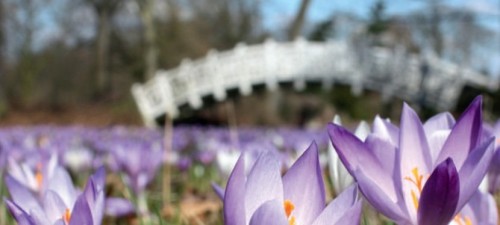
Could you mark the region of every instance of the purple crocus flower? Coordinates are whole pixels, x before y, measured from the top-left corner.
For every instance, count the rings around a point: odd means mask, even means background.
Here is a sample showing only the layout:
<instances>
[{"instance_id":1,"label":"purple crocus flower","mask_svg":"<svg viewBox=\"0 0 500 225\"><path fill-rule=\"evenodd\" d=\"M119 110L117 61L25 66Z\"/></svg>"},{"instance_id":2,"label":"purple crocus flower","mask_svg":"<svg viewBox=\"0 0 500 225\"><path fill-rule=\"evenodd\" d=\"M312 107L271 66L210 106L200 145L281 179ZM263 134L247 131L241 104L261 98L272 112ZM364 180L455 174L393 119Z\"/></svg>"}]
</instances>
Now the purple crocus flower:
<instances>
[{"instance_id":1,"label":"purple crocus flower","mask_svg":"<svg viewBox=\"0 0 500 225\"><path fill-rule=\"evenodd\" d=\"M361 191L369 202L381 213L400 224L416 224L435 225L448 224L469 200L476 191L482 179L485 175L494 152L493 143L493 137L487 137L483 131L482 124L481 98L477 97L456 123L448 113L440 114L432 118L423 126L416 114L408 105L404 105L401 120L400 130L387 121L379 119L374 121L374 133L370 134L364 142L342 127L334 124L329 124L328 129L331 140L344 165L357 182Z\"/></svg>"},{"instance_id":2,"label":"purple crocus flower","mask_svg":"<svg viewBox=\"0 0 500 225\"><path fill-rule=\"evenodd\" d=\"M483 225L498 225L498 213L496 204L493 196L488 193L484 193L480 191L476 191L475 193L459 214L457 214L449 225L470 225L474 224Z\"/></svg>"},{"instance_id":3,"label":"purple crocus flower","mask_svg":"<svg viewBox=\"0 0 500 225\"><path fill-rule=\"evenodd\" d=\"M12 158L8 158L8 174L18 182L30 189L31 191L36 192L41 195L43 195L43 193L54 178L53 177L58 166L57 156L54 154L47 160L42 160L36 164L36 168L32 169L25 163L19 163Z\"/></svg>"},{"instance_id":4,"label":"purple crocus flower","mask_svg":"<svg viewBox=\"0 0 500 225\"><path fill-rule=\"evenodd\" d=\"M357 199L357 188L352 186L326 207L324 186L318 156L318 150L314 142L291 167L282 178L280 171L280 162L271 154L262 154L255 163L249 174L245 177L245 162L244 157L240 157L229 179L224 195L224 218L225 224L230 225L263 224L270 225L337 224L359 224L361 209L361 201Z\"/></svg>"},{"instance_id":5,"label":"purple crocus flower","mask_svg":"<svg viewBox=\"0 0 500 225\"><path fill-rule=\"evenodd\" d=\"M6 183L13 200L5 199L6 204L11 214L20 225L79 225L83 224L90 225L97 225L101 224L104 210L104 195L105 173L104 168L100 168L95 174L91 176L82 194L77 195L73 186L67 179L67 172L65 175L62 168L58 167L54 176L61 178L61 181L54 180L55 183L45 192L43 197L40 202L28 188L9 176L6 177Z\"/></svg>"},{"instance_id":6,"label":"purple crocus flower","mask_svg":"<svg viewBox=\"0 0 500 225\"><path fill-rule=\"evenodd\" d=\"M139 140L121 140L121 142L117 142L112 151L115 161L119 170L124 173L125 182L137 196L143 193L147 185L152 181L163 162L163 152L160 146Z\"/></svg>"},{"instance_id":7,"label":"purple crocus flower","mask_svg":"<svg viewBox=\"0 0 500 225\"><path fill-rule=\"evenodd\" d=\"M483 181L482 186L483 191L488 192L492 194L495 194L500 188L500 132L500 120L496 122L496 123L491 129L491 133L496 137L495 142L495 153L491 162L487 176L485 177Z\"/></svg>"}]
</instances>

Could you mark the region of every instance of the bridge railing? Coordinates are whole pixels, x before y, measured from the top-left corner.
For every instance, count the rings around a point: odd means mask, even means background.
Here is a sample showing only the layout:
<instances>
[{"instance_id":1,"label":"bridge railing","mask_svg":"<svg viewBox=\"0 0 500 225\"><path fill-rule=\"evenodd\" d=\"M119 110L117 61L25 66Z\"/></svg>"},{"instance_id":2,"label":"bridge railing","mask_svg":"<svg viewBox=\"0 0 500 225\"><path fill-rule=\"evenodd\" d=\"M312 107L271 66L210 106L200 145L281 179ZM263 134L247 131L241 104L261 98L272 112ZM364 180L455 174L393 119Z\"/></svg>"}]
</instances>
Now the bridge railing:
<instances>
[{"instance_id":1,"label":"bridge railing","mask_svg":"<svg viewBox=\"0 0 500 225\"><path fill-rule=\"evenodd\" d=\"M213 95L218 101L226 99L226 90L237 89L243 95L250 95L255 84L265 84L269 90L275 90L280 82L292 82L296 90L303 90L308 81L321 81L325 89L331 88L333 83L350 84L353 94L361 94L364 88L381 92L384 100L388 100L394 96L411 101L424 100L426 104L436 105L440 109L449 109L455 105L460 92L465 84L496 89L498 85L487 77L432 56L428 57L423 61L416 55L408 54L402 47L394 50L382 48L371 48L358 52L346 43L333 41L321 43L299 39L293 42L281 43L269 40L259 45L248 46L244 44L238 44L233 50L222 52L210 51L205 58L192 61L188 59L182 61L179 67L165 71L159 71L154 78L143 84L135 84L132 88L133 95L147 125L153 125L156 118L166 113L174 118L179 116L179 106L187 104L196 109L203 105L202 96ZM422 71L423 62L427 63L428 71L425 76Z\"/></svg>"}]
</instances>

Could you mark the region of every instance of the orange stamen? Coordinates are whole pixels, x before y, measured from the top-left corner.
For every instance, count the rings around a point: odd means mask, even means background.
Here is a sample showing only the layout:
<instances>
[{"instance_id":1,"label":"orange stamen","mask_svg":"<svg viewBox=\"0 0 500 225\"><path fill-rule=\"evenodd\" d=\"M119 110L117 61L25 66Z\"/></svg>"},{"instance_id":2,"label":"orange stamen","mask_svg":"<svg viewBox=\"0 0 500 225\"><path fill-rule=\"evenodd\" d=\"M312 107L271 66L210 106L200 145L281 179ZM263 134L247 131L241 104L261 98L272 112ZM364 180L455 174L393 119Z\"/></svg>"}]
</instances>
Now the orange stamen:
<instances>
[{"instance_id":1,"label":"orange stamen","mask_svg":"<svg viewBox=\"0 0 500 225\"><path fill-rule=\"evenodd\" d=\"M42 185L43 179L42 168L42 164L40 163L39 162L36 166L35 180L36 180L37 187L40 188Z\"/></svg>"},{"instance_id":2,"label":"orange stamen","mask_svg":"<svg viewBox=\"0 0 500 225\"><path fill-rule=\"evenodd\" d=\"M289 224L290 225L296 225L296 223L295 216L291 216L292 213L295 208L294 204L289 200L285 200L284 203L284 207L285 213L287 217Z\"/></svg>"},{"instance_id":3,"label":"orange stamen","mask_svg":"<svg viewBox=\"0 0 500 225\"><path fill-rule=\"evenodd\" d=\"M62 219L66 222L64 223L69 224L69 222L71 218L71 213L69 209L67 208L64 213L62 217Z\"/></svg>"},{"instance_id":4,"label":"orange stamen","mask_svg":"<svg viewBox=\"0 0 500 225\"><path fill-rule=\"evenodd\" d=\"M35 176L37 187L40 188L42 184L43 180L43 175L41 173L37 172Z\"/></svg>"},{"instance_id":5,"label":"orange stamen","mask_svg":"<svg viewBox=\"0 0 500 225\"><path fill-rule=\"evenodd\" d=\"M287 218L290 217L290 216L292 212L295 208L294 204L289 200L285 200L284 205L284 207Z\"/></svg>"}]
</instances>

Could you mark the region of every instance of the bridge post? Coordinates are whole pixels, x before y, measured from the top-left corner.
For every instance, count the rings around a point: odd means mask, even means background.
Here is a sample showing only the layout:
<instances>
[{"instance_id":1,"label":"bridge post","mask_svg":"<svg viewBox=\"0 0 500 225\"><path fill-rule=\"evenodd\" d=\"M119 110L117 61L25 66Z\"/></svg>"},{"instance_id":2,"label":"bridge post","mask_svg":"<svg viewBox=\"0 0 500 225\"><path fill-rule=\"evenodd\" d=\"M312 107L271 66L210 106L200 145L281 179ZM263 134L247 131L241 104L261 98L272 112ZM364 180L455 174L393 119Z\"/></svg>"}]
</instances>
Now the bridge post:
<instances>
[{"instance_id":1,"label":"bridge post","mask_svg":"<svg viewBox=\"0 0 500 225\"><path fill-rule=\"evenodd\" d=\"M165 111L171 118L175 118L179 116L179 111L177 106L175 102L175 98L171 84L168 78L168 74L169 73L166 72L162 73L157 73L155 78L159 81L157 82L164 88L161 88L162 94L164 96L165 106L166 107Z\"/></svg>"},{"instance_id":2,"label":"bridge post","mask_svg":"<svg viewBox=\"0 0 500 225\"><path fill-rule=\"evenodd\" d=\"M188 96L188 102L190 106L194 109L198 109L201 108L202 104L202 100L198 92L197 83L194 79L196 79L195 75L192 70L192 63L190 59L184 59L181 63L179 70L179 76L184 78L186 80Z\"/></svg>"},{"instance_id":3,"label":"bridge post","mask_svg":"<svg viewBox=\"0 0 500 225\"><path fill-rule=\"evenodd\" d=\"M242 74L240 74L236 75L240 77L240 81L238 86L240 94L244 96L249 96L252 92L252 85L248 78L248 74L244 74L244 72L249 71L249 70L245 68L242 68L237 72ZM247 51L247 47L245 43L238 43L234 51L236 57L242 57Z\"/></svg>"},{"instance_id":4,"label":"bridge post","mask_svg":"<svg viewBox=\"0 0 500 225\"><path fill-rule=\"evenodd\" d=\"M225 88L223 84L223 79L222 79L220 74L218 71L219 61L218 54L217 50L212 49L208 52L206 62L207 71L213 79L212 78L213 93L214 97L217 101L221 101L225 100L227 96Z\"/></svg>"},{"instance_id":5,"label":"bridge post","mask_svg":"<svg viewBox=\"0 0 500 225\"><path fill-rule=\"evenodd\" d=\"M265 80L266 88L270 91L275 91L278 87L278 83L276 75L275 67L276 61L276 42L272 39L267 39L264 44L264 56L266 71L266 75L267 73Z\"/></svg>"},{"instance_id":6,"label":"bridge post","mask_svg":"<svg viewBox=\"0 0 500 225\"><path fill-rule=\"evenodd\" d=\"M363 91L363 85L362 74L353 74L353 76L351 80L351 93L356 96L358 96L362 95Z\"/></svg>"},{"instance_id":7,"label":"bridge post","mask_svg":"<svg viewBox=\"0 0 500 225\"><path fill-rule=\"evenodd\" d=\"M299 57L295 57L294 59L297 60L297 58L303 58L307 56L303 56L304 50L307 46L307 42L303 37L299 37L297 38L296 38L293 44L296 54L298 53ZM305 89L306 85L305 76L304 71L296 71L297 74L295 79L293 83L294 87L294 89L298 91L302 91ZM301 62L297 62L295 63L299 63Z\"/></svg>"},{"instance_id":8,"label":"bridge post","mask_svg":"<svg viewBox=\"0 0 500 225\"><path fill-rule=\"evenodd\" d=\"M131 88L132 94L135 100L142 118L144 123L147 127L155 127L156 125L155 120L155 116L150 107L148 103L148 100L144 92L144 88L139 84L135 83Z\"/></svg>"},{"instance_id":9,"label":"bridge post","mask_svg":"<svg viewBox=\"0 0 500 225\"><path fill-rule=\"evenodd\" d=\"M135 99L142 116L144 122L146 126L151 127L157 126L156 122L156 118L160 116L165 113L167 113L171 116L174 117L178 116L178 112L175 103L171 88L168 81L166 79L166 75L162 72L158 72L150 81L143 85L135 84L132 87L132 94Z\"/></svg>"}]
</instances>

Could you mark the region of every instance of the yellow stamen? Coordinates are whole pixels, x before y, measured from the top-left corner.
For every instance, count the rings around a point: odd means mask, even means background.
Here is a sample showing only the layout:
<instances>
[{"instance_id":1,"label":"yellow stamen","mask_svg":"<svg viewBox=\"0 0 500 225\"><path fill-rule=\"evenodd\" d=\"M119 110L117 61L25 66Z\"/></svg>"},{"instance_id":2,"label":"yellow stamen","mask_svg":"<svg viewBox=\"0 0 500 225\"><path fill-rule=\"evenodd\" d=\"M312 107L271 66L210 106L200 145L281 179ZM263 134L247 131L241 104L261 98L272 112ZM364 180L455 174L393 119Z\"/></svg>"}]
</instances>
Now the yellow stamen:
<instances>
[{"instance_id":1,"label":"yellow stamen","mask_svg":"<svg viewBox=\"0 0 500 225\"><path fill-rule=\"evenodd\" d=\"M69 224L69 222L71 218L71 213L69 209L67 208L64 213L62 217L62 219L66 222L64 223Z\"/></svg>"},{"instance_id":2,"label":"yellow stamen","mask_svg":"<svg viewBox=\"0 0 500 225\"><path fill-rule=\"evenodd\" d=\"M404 177L404 179L411 182L416 187L417 191L413 190L410 192L412 199L414 207L418 210L419 202L419 198L423 188L424 182L424 176L420 174L417 167L416 167L412 169L411 174L412 172L412 177L407 177L409 176ZM428 178L429 177L425 178L428 179Z\"/></svg>"},{"instance_id":3,"label":"yellow stamen","mask_svg":"<svg viewBox=\"0 0 500 225\"><path fill-rule=\"evenodd\" d=\"M419 174L418 168L414 167L416 168L412 169L413 178L409 177L407 177L403 178L413 183L418 189L420 193L422 191L423 183L423 176Z\"/></svg>"},{"instance_id":4,"label":"yellow stamen","mask_svg":"<svg viewBox=\"0 0 500 225\"><path fill-rule=\"evenodd\" d=\"M419 210L418 209L419 203L419 200L415 192L412 190L411 193L412 198L415 209Z\"/></svg>"},{"instance_id":5,"label":"yellow stamen","mask_svg":"<svg viewBox=\"0 0 500 225\"><path fill-rule=\"evenodd\" d=\"M291 216L291 215L295 208L294 204L289 200L285 200L284 203L284 207L285 213L287 217L289 224L290 225L296 225L296 221L295 216Z\"/></svg>"},{"instance_id":6,"label":"yellow stamen","mask_svg":"<svg viewBox=\"0 0 500 225\"><path fill-rule=\"evenodd\" d=\"M472 225L472 222L470 218L466 216L462 216L461 214L457 214L454 218L453 220L459 225Z\"/></svg>"}]
</instances>

